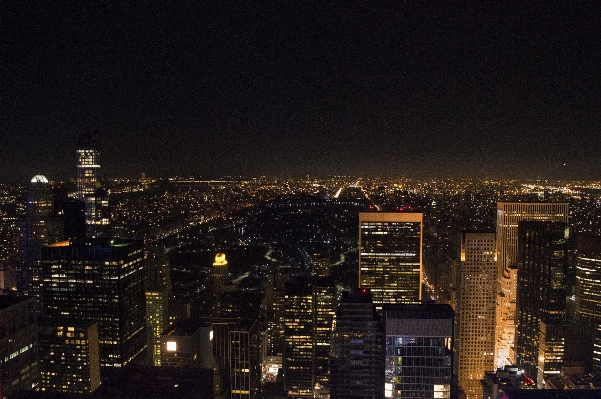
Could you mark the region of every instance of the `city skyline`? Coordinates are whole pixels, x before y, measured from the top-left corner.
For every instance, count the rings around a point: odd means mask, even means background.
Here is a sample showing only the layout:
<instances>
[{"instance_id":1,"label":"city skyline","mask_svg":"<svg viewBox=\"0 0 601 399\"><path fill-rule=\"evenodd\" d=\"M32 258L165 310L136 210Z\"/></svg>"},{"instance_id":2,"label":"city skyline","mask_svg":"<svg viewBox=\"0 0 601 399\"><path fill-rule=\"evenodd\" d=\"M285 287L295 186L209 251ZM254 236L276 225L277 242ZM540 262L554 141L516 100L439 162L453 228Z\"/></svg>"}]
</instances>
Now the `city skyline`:
<instances>
[{"instance_id":1,"label":"city skyline","mask_svg":"<svg viewBox=\"0 0 601 399\"><path fill-rule=\"evenodd\" d=\"M0 103L0 181L24 181L40 173L55 181L72 178L77 136L90 129L98 130L100 157L104 177L198 175L209 177L251 175L332 175L433 177L550 178L594 179L601 175L594 156L601 150L599 103L599 54L594 45L600 34L595 16L598 4L470 5L441 4L426 8L419 4L347 5L313 3L274 5L148 4L143 8L111 1L100 6L20 3L5 5L0 33L3 56L3 97Z\"/></svg>"}]
</instances>

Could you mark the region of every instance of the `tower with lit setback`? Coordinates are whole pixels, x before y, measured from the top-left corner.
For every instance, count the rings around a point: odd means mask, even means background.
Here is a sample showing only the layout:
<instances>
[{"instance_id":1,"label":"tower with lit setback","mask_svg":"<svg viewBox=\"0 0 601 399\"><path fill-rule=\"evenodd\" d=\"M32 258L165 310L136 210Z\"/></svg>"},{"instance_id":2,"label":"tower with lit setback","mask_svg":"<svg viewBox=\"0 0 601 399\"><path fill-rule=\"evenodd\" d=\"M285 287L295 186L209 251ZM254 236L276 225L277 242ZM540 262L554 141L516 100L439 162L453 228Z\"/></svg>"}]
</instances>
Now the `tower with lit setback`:
<instances>
[{"instance_id":1,"label":"tower with lit setback","mask_svg":"<svg viewBox=\"0 0 601 399\"><path fill-rule=\"evenodd\" d=\"M515 318L517 283L518 225L520 221L551 221L568 223L568 203L554 203L498 202L497 207L497 224L496 228L497 250L497 264L498 292L496 312L495 351L496 368L515 363Z\"/></svg>"}]
</instances>

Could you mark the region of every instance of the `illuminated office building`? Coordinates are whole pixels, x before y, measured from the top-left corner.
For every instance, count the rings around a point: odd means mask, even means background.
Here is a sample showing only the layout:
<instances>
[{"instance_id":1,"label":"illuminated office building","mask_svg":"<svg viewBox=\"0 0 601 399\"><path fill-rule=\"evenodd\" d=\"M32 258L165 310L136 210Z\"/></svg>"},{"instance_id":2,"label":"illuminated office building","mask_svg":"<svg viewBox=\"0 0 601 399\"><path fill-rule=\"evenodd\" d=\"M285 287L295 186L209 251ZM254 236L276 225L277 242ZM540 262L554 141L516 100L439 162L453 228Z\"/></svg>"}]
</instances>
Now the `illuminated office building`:
<instances>
[{"instance_id":1,"label":"illuminated office building","mask_svg":"<svg viewBox=\"0 0 601 399\"><path fill-rule=\"evenodd\" d=\"M592 363L595 368L601 368L601 237L595 236L580 236L577 240L576 277L576 308L575 312L579 323L582 323L582 328L586 328L592 330L593 334L593 350L590 356Z\"/></svg>"},{"instance_id":2,"label":"illuminated office building","mask_svg":"<svg viewBox=\"0 0 601 399\"><path fill-rule=\"evenodd\" d=\"M517 365L526 371L527 375L535 381L542 388L543 378L551 374L559 374L564 358L564 337L562 332L566 309L566 281L568 252L567 241L569 237L567 225L563 223L538 221L521 221L518 228L518 258L516 322L516 355Z\"/></svg>"},{"instance_id":3,"label":"illuminated office building","mask_svg":"<svg viewBox=\"0 0 601 399\"><path fill-rule=\"evenodd\" d=\"M385 342L384 397L389 398L401 399L410 398L450 398L452 381L454 312L450 306L445 304L401 304L397 305L383 305L383 315Z\"/></svg>"},{"instance_id":4,"label":"illuminated office building","mask_svg":"<svg viewBox=\"0 0 601 399\"><path fill-rule=\"evenodd\" d=\"M422 237L423 213L381 212L359 212L359 286L371 289L374 303L379 309L383 304L414 303L421 300L422 252Z\"/></svg>"},{"instance_id":5,"label":"illuminated office building","mask_svg":"<svg viewBox=\"0 0 601 399\"><path fill-rule=\"evenodd\" d=\"M26 213L19 221L19 249L20 261L17 273L17 287L19 294L27 296L34 296L39 286L37 263L41 255L42 246L63 240L63 219L55 215L53 196L51 190L51 186L45 176L37 175L32 178L27 198Z\"/></svg>"},{"instance_id":6,"label":"illuminated office building","mask_svg":"<svg viewBox=\"0 0 601 399\"><path fill-rule=\"evenodd\" d=\"M40 379L38 356L38 348L36 310L36 303L34 298L24 298L0 295L0 398L10 397L19 390L38 390Z\"/></svg>"},{"instance_id":7,"label":"illuminated office building","mask_svg":"<svg viewBox=\"0 0 601 399\"><path fill-rule=\"evenodd\" d=\"M40 362L41 378L41 391L60 392L82 394L94 392L100 386L100 368L98 326L96 320L83 323L66 321L60 324L53 322L47 325L42 320L39 329Z\"/></svg>"},{"instance_id":8,"label":"illuminated office building","mask_svg":"<svg viewBox=\"0 0 601 399\"><path fill-rule=\"evenodd\" d=\"M352 292L343 292L340 303L337 309L335 326L332 332L330 364L330 399L366 399L383 398L384 375L383 371L384 367L383 334L381 319L377 313L369 289L357 288Z\"/></svg>"},{"instance_id":9,"label":"illuminated office building","mask_svg":"<svg viewBox=\"0 0 601 399\"><path fill-rule=\"evenodd\" d=\"M313 275L323 277L330 277L330 257L328 249L325 248L320 251L315 252L312 257Z\"/></svg>"},{"instance_id":10,"label":"illuminated office building","mask_svg":"<svg viewBox=\"0 0 601 399\"><path fill-rule=\"evenodd\" d=\"M314 277L314 281L313 302L314 306L313 337L313 365L314 387L323 391L329 387L329 368L330 344L332 325L335 316L337 299L337 292L335 283L330 277Z\"/></svg>"},{"instance_id":11,"label":"illuminated office building","mask_svg":"<svg viewBox=\"0 0 601 399\"><path fill-rule=\"evenodd\" d=\"M85 203L85 218L87 234L88 238L109 237L109 226L108 195L104 190L99 189L99 152L94 139L95 132L90 131L81 135L78 140L77 155L78 160L77 169L78 198Z\"/></svg>"},{"instance_id":12,"label":"illuminated office building","mask_svg":"<svg viewBox=\"0 0 601 399\"><path fill-rule=\"evenodd\" d=\"M146 282L145 286L146 304L146 320L149 327L149 348L148 348L152 364L156 366L161 366L161 349L160 344L161 334L169 325L169 317L168 306L171 295L171 284L169 263L165 249L161 244L156 243L152 243L147 246L146 261Z\"/></svg>"},{"instance_id":13,"label":"illuminated office building","mask_svg":"<svg viewBox=\"0 0 601 399\"><path fill-rule=\"evenodd\" d=\"M458 354L457 365L458 383L466 395L466 399L482 398L482 386L480 380L484 378L485 371L495 370L494 353L496 282L497 273L496 262L496 238L494 233L463 232L461 236L461 247L459 270L459 284L457 305L458 331L457 344Z\"/></svg>"},{"instance_id":14,"label":"illuminated office building","mask_svg":"<svg viewBox=\"0 0 601 399\"><path fill-rule=\"evenodd\" d=\"M81 323L94 320L98 322L101 367L119 367L128 364L146 349L144 274L142 243L137 241L106 241L100 240L75 245L67 241L49 245L42 248L40 301L47 324L62 325L64 318Z\"/></svg>"},{"instance_id":15,"label":"illuminated office building","mask_svg":"<svg viewBox=\"0 0 601 399\"><path fill-rule=\"evenodd\" d=\"M519 221L551 221L568 223L568 203L532 203L510 202L498 202L497 207L497 267L498 291L496 312L495 359L497 368L515 363L515 312L516 306L517 272L518 226Z\"/></svg>"},{"instance_id":16,"label":"illuminated office building","mask_svg":"<svg viewBox=\"0 0 601 399\"><path fill-rule=\"evenodd\" d=\"M313 297L313 280L309 278L297 278L285 283L284 306L284 354L283 363L285 380L284 387L289 397L312 397L314 385L313 374L313 314L314 310Z\"/></svg>"}]
</instances>

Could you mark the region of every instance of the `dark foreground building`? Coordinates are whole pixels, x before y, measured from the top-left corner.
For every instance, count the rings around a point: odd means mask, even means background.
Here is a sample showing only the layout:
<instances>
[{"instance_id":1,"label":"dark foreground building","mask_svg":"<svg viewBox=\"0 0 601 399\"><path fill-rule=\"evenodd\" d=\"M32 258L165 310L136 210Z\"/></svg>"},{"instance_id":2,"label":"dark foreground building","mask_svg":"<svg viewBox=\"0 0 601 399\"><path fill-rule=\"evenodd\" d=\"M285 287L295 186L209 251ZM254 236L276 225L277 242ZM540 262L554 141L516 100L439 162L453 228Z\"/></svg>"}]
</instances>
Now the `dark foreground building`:
<instances>
[{"instance_id":1,"label":"dark foreground building","mask_svg":"<svg viewBox=\"0 0 601 399\"><path fill-rule=\"evenodd\" d=\"M398 399L415 398L450 398L451 392L453 356L453 328L454 311L449 305L435 304L409 304L405 305L387 305L383 306L385 340L385 397Z\"/></svg>"},{"instance_id":2,"label":"dark foreground building","mask_svg":"<svg viewBox=\"0 0 601 399\"><path fill-rule=\"evenodd\" d=\"M384 393L384 365L383 334L381 321L373 303L370 289L358 288L351 292L344 292L337 310L336 324L332 333L330 363L330 399L365 399L382 398Z\"/></svg>"},{"instance_id":3,"label":"dark foreground building","mask_svg":"<svg viewBox=\"0 0 601 399\"><path fill-rule=\"evenodd\" d=\"M141 355L146 347L144 276L142 242L135 241L99 240L76 244L65 241L47 246L42 249L41 272L40 302L46 325L64 326L65 321L82 323L97 320L100 351L100 367L122 367Z\"/></svg>"}]
</instances>

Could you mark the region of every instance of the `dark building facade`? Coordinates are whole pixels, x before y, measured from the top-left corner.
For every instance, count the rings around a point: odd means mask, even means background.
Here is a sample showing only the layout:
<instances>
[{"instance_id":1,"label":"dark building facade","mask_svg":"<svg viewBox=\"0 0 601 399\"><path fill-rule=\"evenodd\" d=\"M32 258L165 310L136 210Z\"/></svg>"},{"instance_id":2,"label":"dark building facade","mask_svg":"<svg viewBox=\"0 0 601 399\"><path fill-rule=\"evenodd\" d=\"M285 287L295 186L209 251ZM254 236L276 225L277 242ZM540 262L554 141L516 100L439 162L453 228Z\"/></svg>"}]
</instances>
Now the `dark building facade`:
<instances>
[{"instance_id":1,"label":"dark building facade","mask_svg":"<svg viewBox=\"0 0 601 399\"><path fill-rule=\"evenodd\" d=\"M18 390L38 390L40 380L38 356L38 349L36 311L36 303L34 298L22 298L7 296L0 296L0 398L9 397Z\"/></svg>"},{"instance_id":2,"label":"dark building facade","mask_svg":"<svg viewBox=\"0 0 601 399\"><path fill-rule=\"evenodd\" d=\"M586 346L589 353L584 353L587 363L591 363L597 369L601 368L601 237L597 236L580 236L577 240L576 275L576 286L575 290L576 302L575 312L578 326L576 331L585 332L584 336L585 342L580 342L579 347Z\"/></svg>"},{"instance_id":3,"label":"dark building facade","mask_svg":"<svg viewBox=\"0 0 601 399\"><path fill-rule=\"evenodd\" d=\"M521 221L518 228L518 256L516 322L516 353L517 365L525 370L528 375L541 387L543 375L560 372L563 360L564 340L562 331L566 312L566 278L568 255L568 231L566 223L543 221Z\"/></svg>"},{"instance_id":4,"label":"dark building facade","mask_svg":"<svg viewBox=\"0 0 601 399\"><path fill-rule=\"evenodd\" d=\"M408 304L404 305L387 305L383 307L383 316L385 339L385 367L384 371L385 383L384 396L398 399L413 398L450 398L452 386L454 311L449 305L435 304Z\"/></svg>"},{"instance_id":5,"label":"dark building facade","mask_svg":"<svg viewBox=\"0 0 601 399\"><path fill-rule=\"evenodd\" d=\"M367 399L382 398L384 393L384 352L383 348L384 338L381 321L372 301L371 293L368 289L358 288L351 292L344 292L337 309L335 327L332 333L331 344L330 369L330 398L335 399Z\"/></svg>"},{"instance_id":6,"label":"dark building facade","mask_svg":"<svg viewBox=\"0 0 601 399\"><path fill-rule=\"evenodd\" d=\"M142 243L137 241L112 241L101 240L77 244L62 242L47 246L42 249L40 300L47 323L61 325L64 319L81 322L97 321L100 347L100 359L102 367L123 366L141 354L146 348L144 273Z\"/></svg>"},{"instance_id":7,"label":"dark building facade","mask_svg":"<svg viewBox=\"0 0 601 399\"><path fill-rule=\"evenodd\" d=\"M50 184L44 176L37 175L32 178L28 193L26 210L26 214L19 220L19 249L20 261L17 276L17 287L19 294L26 296L35 296L39 284L38 277L37 262L40 258L42 247L63 239L63 219L55 214L53 197Z\"/></svg>"}]
</instances>

